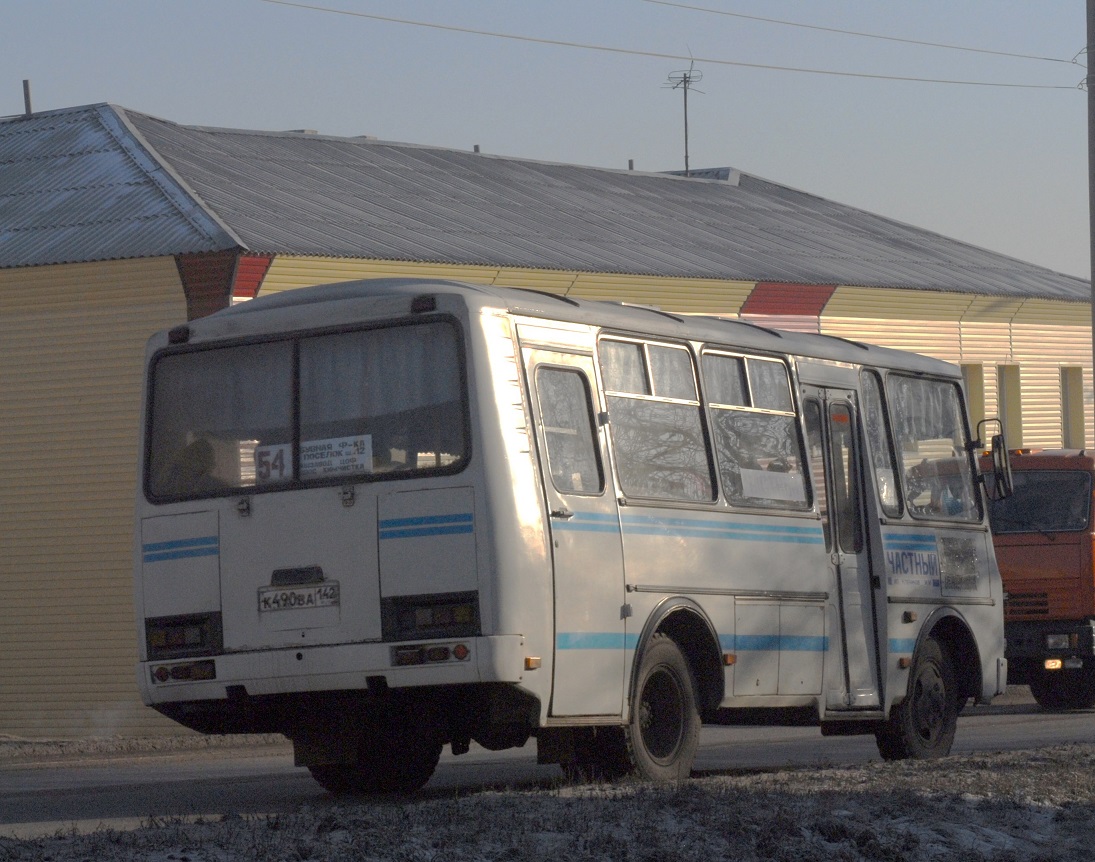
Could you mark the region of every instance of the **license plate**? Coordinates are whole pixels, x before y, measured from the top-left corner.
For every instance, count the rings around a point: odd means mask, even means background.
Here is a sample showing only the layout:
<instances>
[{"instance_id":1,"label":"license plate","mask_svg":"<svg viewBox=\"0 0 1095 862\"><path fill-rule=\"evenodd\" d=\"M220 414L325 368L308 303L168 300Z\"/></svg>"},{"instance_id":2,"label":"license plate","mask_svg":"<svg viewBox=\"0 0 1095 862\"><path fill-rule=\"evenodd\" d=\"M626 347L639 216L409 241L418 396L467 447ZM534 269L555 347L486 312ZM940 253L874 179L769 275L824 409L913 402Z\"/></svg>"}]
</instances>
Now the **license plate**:
<instances>
[{"instance_id":1,"label":"license plate","mask_svg":"<svg viewBox=\"0 0 1095 862\"><path fill-rule=\"evenodd\" d=\"M260 612L267 612L337 606L340 600L339 583L331 581L326 581L320 584L290 588L276 587L260 588L258 592L258 608Z\"/></svg>"}]
</instances>

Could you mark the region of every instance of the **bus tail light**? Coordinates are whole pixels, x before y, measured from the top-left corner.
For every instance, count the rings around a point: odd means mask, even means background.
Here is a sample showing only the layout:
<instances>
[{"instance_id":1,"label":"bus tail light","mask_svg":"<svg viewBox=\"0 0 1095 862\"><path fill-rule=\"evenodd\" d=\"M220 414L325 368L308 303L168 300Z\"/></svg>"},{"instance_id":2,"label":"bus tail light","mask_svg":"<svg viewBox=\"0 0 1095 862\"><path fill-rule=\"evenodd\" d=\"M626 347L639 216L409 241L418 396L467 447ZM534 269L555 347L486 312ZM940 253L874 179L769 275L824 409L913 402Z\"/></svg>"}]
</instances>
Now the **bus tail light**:
<instances>
[{"instance_id":1,"label":"bus tail light","mask_svg":"<svg viewBox=\"0 0 1095 862\"><path fill-rule=\"evenodd\" d=\"M399 667L443 663L451 660L464 661L470 656L471 651L465 644L457 644L451 647L446 645L413 645L396 647L392 649L392 664Z\"/></svg>"},{"instance_id":2,"label":"bus tail light","mask_svg":"<svg viewBox=\"0 0 1095 862\"><path fill-rule=\"evenodd\" d=\"M222 650L223 639L220 613L201 614L169 617L145 618L145 629L148 660L158 660L219 654Z\"/></svg>"},{"instance_id":3,"label":"bus tail light","mask_svg":"<svg viewBox=\"0 0 1095 862\"><path fill-rule=\"evenodd\" d=\"M165 683L171 681L200 681L216 679L215 663L211 660L170 665L160 665L151 672L155 683Z\"/></svg>"},{"instance_id":4,"label":"bus tail light","mask_svg":"<svg viewBox=\"0 0 1095 862\"><path fill-rule=\"evenodd\" d=\"M477 591L463 593L394 597L382 600L382 627L385 640L418 640L426 638L462 638L480 635L478 600Z\"/></svg>"}]
</instances>

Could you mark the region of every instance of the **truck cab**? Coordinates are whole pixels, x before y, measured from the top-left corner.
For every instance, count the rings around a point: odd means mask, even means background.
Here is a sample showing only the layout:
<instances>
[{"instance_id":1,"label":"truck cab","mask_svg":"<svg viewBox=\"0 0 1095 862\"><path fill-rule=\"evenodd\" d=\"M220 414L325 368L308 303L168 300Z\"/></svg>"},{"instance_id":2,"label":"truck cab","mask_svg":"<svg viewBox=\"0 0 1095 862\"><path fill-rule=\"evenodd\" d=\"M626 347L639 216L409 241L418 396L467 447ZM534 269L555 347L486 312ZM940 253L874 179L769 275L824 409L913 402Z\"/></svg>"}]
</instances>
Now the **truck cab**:
<instances>
[{"instance_id":1,"label":"truck cab","mask_svg":"<svg viewBox=\"0 0 1095 862\"><path fill-rule=\"evenodd\" d=\"M1010 452L1014 494L990 502L990 517L995 550L1005 592L1004 604L1009 683L1029 685L1036 701L1046 710L1079 709L1095 707L1095 562L1093 556L1092 500L1095 453L1083 450L1043 450L1019 449Z\"/></svg>"}]
</instances>

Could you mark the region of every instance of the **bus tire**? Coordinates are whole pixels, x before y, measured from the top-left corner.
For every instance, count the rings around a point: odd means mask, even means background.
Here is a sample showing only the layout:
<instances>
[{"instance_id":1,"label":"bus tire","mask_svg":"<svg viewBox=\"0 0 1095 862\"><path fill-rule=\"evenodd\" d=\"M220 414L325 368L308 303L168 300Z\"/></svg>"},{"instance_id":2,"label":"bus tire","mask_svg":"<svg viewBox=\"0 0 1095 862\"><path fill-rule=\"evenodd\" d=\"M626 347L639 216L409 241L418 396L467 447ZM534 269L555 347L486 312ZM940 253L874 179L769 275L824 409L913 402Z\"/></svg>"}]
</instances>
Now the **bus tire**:
<instances>
[{"instance_id":1,"label":"bus tire","mask_svg":"<svg viewBox=\"0 0 1095 862\"><path fill-rule=\"evenodd\" d=\"M1050 711L1089 709L1095 706L1095 668L1083 668L1075 670L1047 671L1040 669L1033 673L1030 679L1031 694L1042 709Z\"/></svg>"},{"instance_id":2,"label":"bus tire","mask_svg":"<svg viewBox=\"0 0 1095 862\"><path fill-rule=\"evenodd\" d=\"M944 757L950 752L956 730L958 711L957 681L948 651L933 637L927 637L916 652L911 670L907 694L903 701L892 708L890 718L876 734L878 749L883 760L916 759L930 759Z\"/></svg>"},{"instance_id":3,"label":"bus tire","mask_svg":"<svg viewBox=\"0 0 1095 862\"><path fill-rule=\"evenodd\" d=\"M643 654L636 680L629 724L625 729L627 749L632 770L638 777L656 781L670 781L688 778L698 749L700 721L696 698L696 686L692 671L676 643L665 634L655 634Z\"/></svg>"},{"instance_id":4,"label":"bus tire","mask_svg":"<svg viewBox=\"0 0 1095 862\"><path fill-rule=\"evenodd\" d=\"M438 763L442 746L433 736L409 729L401 730L390 728L385 732L371 733L363 737L358 746L356 763L344 763L309 765L309 770L315 780L334 795L376 793L414 793L428 782Z\"/></svg>"}]
</instances>

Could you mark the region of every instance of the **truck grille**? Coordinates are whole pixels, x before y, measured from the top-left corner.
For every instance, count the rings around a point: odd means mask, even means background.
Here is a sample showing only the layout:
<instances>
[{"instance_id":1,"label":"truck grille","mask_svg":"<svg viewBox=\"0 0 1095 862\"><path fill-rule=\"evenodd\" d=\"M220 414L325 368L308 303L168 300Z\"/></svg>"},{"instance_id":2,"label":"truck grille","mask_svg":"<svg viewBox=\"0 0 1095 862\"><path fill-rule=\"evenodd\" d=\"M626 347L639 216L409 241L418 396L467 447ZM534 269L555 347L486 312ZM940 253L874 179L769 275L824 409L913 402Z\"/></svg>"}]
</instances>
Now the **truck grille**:
<instances>
[{"instance_id":1,"label":"truck grille","mask_svg":"<svg viewBox=\"0 0 1095 862\"><path fill-rule=\"evenodd\" d=\"M1049 603L1048 594L1044 592L1026 592L1024 593L1008 593L1005 598L1004 607L1006 615L1013 617L1047 617L1049 612Z\"/></svg>"}]
</instances>

